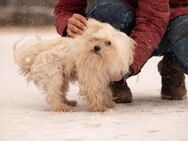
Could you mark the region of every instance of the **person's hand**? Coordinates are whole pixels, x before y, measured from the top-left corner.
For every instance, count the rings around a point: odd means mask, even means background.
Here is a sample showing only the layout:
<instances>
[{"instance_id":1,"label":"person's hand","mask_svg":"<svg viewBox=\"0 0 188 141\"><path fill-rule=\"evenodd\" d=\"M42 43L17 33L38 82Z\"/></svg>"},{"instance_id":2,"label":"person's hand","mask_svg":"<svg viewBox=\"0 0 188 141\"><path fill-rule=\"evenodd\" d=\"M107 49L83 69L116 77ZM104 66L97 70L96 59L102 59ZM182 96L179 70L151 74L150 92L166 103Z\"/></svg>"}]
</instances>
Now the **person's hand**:
<instances>
[{"instance_id":1,"label":"person's hand","mask_svg":"<svg viewBox=\"0 0 188 141\"><path fill-rule=\"evenodd\" d=\"M121 74L114 74L116 75L111 75L110 77L110 81L113 81L111 82L115 81L119 81L123 79L123 75Z\"/></svg>"},{"instance_id":2,"label":"person's hand","mask_svg":"<svg viewBox=\"0 0 188 141\"><path fill-rule=\"evenodd\" d=\"M73 14L71 18L68 20L67 31L68 36L73 37L73 38L77 36L77 35L81 35L85 29L86 27L86 25L87 19L83 16L79 14Z\"/></svg>"}]
</instances>

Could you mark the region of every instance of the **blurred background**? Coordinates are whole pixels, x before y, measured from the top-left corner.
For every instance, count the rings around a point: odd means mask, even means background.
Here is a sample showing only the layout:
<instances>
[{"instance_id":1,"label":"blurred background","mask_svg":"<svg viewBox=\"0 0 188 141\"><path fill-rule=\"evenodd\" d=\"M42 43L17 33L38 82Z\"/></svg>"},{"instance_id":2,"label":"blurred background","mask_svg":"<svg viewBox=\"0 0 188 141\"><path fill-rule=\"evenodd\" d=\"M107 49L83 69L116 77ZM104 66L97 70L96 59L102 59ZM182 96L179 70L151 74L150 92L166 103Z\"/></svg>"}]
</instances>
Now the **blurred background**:
<instances>
[{"instance_id":1,"label":"blurred background","mask_svg":"<svg viewBox=\"0 0 188 141\"><path fill-rule=\"evenodd\" d=\"M53 25L54 22L53 17L53 13L55 0L0 0L0 25L1 27L8 26L31 26L29 27L36 26L46 26Z\"/></svg>"}]
</instances>

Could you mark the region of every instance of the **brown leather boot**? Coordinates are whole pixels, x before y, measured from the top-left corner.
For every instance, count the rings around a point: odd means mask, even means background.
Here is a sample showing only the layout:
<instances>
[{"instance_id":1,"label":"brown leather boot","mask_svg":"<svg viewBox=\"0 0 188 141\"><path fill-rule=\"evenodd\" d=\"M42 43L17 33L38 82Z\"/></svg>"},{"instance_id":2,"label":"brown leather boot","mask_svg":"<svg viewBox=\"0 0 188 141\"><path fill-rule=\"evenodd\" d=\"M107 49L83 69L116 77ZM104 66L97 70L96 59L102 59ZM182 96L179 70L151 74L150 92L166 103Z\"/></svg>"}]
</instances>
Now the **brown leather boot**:
<instances>
[{"instance_id":1,"label":"brown leather boot","mask_svg":"<svg viewBox=\"0 0 188 141\"><path fill-rule=\"evenodd\" d=\"M163 57L162 61L159 62L158 66L158 70L162 78L162 82L161 97L162 99L173 100L181 100L186 99L186 90L185 81L185 77L184 73L179 70L173 66L173 64L171 60L171 56L169 55L167 55Z\"/></svg>"},{"instance_id":2,"label":"brown leather boot","mask_svg":"<svg viewBox=\"0 0 188 141\"><path fill-rule=\"evenodd\" d=\"M123 81L125 80L122 80L118 82L112 82L110 86L112 90L114 101L114 102L119 103L131 103L133 101L132 96L132 95L131 91L126 82Z\"/></svg>"}]
</instances>

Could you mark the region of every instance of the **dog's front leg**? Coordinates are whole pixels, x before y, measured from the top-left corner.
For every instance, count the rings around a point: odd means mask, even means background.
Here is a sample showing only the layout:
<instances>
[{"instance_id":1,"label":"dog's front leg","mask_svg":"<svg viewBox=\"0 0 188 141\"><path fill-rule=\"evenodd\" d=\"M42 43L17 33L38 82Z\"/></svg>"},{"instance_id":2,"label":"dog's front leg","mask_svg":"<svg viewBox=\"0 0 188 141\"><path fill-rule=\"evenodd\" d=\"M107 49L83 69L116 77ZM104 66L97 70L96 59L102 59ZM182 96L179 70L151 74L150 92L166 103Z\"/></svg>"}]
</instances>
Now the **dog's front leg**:
<instances>
[{"instance_id":1,"label":"dog's front leg","mask_svg":"<svg viewBox=\"0 0 188 141\"><path fill-rule=\"evenodd\" d=\"M92 85L93 83L92 81L90 86L88 81L88 83L84 86L83 85L81 91L80 89L80 94L86 97L87 102L88 106L88 110L92 112L104 112L107 108L111 108L114 107L115 104L114 103L112 100L112 95L111 91L108 86L104 86L104 84L100 84L99 82L94 85Z\"/></svg>"},{"instance_id":2,"label":"dog's front leg","mask_svg":"<svg viewBox=\"0 0 188 141\"><path fill-rule=\"evenodd\" d=\"M103 95L105 96L104 101L103 101L105 106L108 108L113 108L115 106L115 102L113 102L113 98L111 89L108 85L107 87L104 91Z\"/></svg>"},{"instance_id":3,"label":"dog's front leg","mask_svg":"<svg viewBox=\"0 0 188 141\"><path fill-rule=\"evenodd\" d=\"M88 104L88 110L92 112L103 112L105 111L107 107L106 108L104 101L105 97L102 92L97 91L93 92L89 91L85 93L86 95L87 102Z\"/></svg>"}]
</instances>

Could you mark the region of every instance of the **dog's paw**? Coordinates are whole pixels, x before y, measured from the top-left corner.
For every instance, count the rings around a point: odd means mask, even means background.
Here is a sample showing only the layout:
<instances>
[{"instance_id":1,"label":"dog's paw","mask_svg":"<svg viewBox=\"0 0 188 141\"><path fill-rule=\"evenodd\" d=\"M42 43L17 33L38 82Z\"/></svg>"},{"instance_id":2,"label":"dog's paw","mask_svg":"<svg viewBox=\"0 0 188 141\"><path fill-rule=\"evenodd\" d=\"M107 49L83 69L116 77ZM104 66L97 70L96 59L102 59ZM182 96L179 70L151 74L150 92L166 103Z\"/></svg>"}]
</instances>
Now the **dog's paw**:
<instances>
[{"instance_id":1,"label":"dog's paw","mask_svg":"<svg viewBox=\"0 0 188 141\"><path fill-rule=\"evenodd\" d=\"M115 102L111 101L107 101L109 102L105 103L105 105L107 108L111 108L115 107Z\"/></svg>"},{"instance_id":2,"label":"dog's paw","mask_svg":"<svg viewBox=\"0 0 188 141\"><path fill-rule=\"evenodd\" d=\"M69 106L65 104L59 104L57 105L58 104L52 106L53 111L58 112L68 112L72 111L73 107L71 106Z\"/></svg>"},{"instance_id":3,"label":"dog's paw","mask_svg":"<svg viewBox=\"0 0 188 141\"><path fill-rule=\"evenodd\" d=\"M101 105L102 106L97 106L99 105L91 107L88 109L90 112L102 112L106 111L106 107Z\"/></svg>"}]
</instances>

